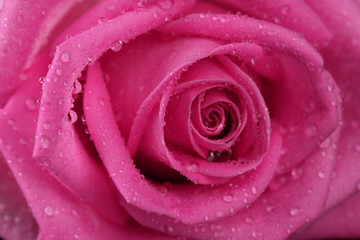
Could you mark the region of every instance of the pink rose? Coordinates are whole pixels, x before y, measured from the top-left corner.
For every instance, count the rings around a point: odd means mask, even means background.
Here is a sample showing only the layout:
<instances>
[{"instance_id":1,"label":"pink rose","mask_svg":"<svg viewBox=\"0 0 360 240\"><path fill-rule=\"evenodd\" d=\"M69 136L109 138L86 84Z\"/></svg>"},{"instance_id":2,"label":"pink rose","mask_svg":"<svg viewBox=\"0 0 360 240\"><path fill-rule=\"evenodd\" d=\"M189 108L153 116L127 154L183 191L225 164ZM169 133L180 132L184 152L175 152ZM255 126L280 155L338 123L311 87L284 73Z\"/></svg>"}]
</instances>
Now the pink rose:
<instances>
[{"instance_id":1,"label":"pink rose","mask_svg":"<svg viewBox=\"0 0 360 240\"><path fill-rule=\"evenodd\" d=\"M360 237L360 107L360 3L354 0L282 1L271 2L263 0L244 1L230 0L199 1L193 0L85 1L55 0L4 0L0 5L0 108L0 164L0 236L6 239L167 239L177 237L188 239L282 239L353 238Z\"/></svg>"}]
</instances>

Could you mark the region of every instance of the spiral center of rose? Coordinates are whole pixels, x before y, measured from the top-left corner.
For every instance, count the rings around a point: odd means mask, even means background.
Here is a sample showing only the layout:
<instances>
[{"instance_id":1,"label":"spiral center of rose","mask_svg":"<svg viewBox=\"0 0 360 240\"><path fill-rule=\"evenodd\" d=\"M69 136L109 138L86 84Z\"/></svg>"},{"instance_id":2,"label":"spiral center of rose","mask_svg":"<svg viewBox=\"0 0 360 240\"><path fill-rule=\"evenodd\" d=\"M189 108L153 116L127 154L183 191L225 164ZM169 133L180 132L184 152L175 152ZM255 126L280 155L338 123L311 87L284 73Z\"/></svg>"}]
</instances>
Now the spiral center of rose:
<instances>
[{"instance_id":1,"label":"spiral center of rose","mask_svg":"<svg viewBox=\"0 0 360 240\"><path fill-rule=\"evenodd\" d=\"M231 159L231 149L239 135L246 119L241 116L246 116L246 110L241 108L239 100L233 92L232 87L226 88L220 84L201 91L195 96L191 104L190 125L190 133L194 148L198 154L209 161L222 161Z\"/></svg>"},{"instance_id":2,"label":"spiral center of rose","mask_svg":"<svg viewBox=\"0 0 360 240\"><path fill-rule=\"evenodd\" d=\"M233 111L230 105L230 110L228 104L224 103L217 103L206 107L201 110L202 122L204 126L204 130L208 133L208 138L213 139L220 139L224 137L230 133L233 123L232 114L228 111Z\"/></svg>"}]
</instances>

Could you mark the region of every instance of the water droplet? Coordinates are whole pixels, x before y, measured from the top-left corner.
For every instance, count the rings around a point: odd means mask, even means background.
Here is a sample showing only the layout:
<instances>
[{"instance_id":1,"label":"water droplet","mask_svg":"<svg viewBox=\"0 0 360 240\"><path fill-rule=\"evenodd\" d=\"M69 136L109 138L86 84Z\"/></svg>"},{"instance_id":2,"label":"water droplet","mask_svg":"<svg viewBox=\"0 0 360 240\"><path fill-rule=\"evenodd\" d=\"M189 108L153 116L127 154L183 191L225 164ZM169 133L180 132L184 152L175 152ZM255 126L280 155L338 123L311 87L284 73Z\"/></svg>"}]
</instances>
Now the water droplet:
<instances>
[{"instance_id":1,"label":"water droplet","mask_svg":"<svg viewBox=\"0 0 360 240\"><path fill-rule=\"evenodd\" d=\"M14 125L15 123L16 122L12 119L8 119L8 121L7 121L10 126Z\"/></svg>"},{"instance_id":2,"label":"water droplet","mask_svg":"<svg viewBox=\"0 0 360 240\"><path fill-rule=\"evenodd\" d=\"M258 192L258 188L255 186L254 185L251 189L251 191L254 195L255 194Z\"/></svg>"},{"instance_id":3,"label":"water droplet","mask_svg":"<svg viewBox=\"0 0 360 240\"><path fill-rule=\"evenodd\" d=\"M107 21L107 18L105 17L101 17L98 19L98 23L101 24L102 24Z\"/></svg>"},{"instance_id":4,"label":"water droplet","mask_svg":"<svg viewBox=\"0 0 360 240\"><path fill-rule=\"evenodd\" d=\"M200 169L198 169L199 167L197 163L187 163L186 165L186 169L191 172L196 172Z\"/></svg>"},{"instance_id":5,"label":"water droplet","mask_svg":"<svg viewBox=\"0 0 360 240\"><path fill-rule=\"evenodd\" d=\"M61 55L60 60L61 58L61 61L65 63L70 61L70 57L69 53L65 52L64 51Z\"/></svg>"},{"instance_id":6,"label":"water droplet","mask_svg":"<svg viewBox=\"0 0 360 240\"><path fill-rule=\"evenodd\" d=\"M105 106L105 101L102 97L99 101L100 105Z\"/></svg>"},{"instance_id":7,"label":"water droplet","mask_svg":"<svg viewBox=\"0 0 360 240\"><path fill-rule=\"evenodd\" d=\"M71 124L76 122L78 117L76 112L72 110L70 110L68 114L68 122L72 123Z\"/></svg>"},{"instance_id":8,"label":"water droplet","mask_svg":"<svg viewBox=\"0 0 360 240\"><path fill-rule=\"evenodd\" d=\"M82 89L82 87L81 83L77 80L74 81L73 89L73 93L76 94L80 93Z\"/></svg>"},{"instance_id":9,"label":"water droplet","mask_svg":"<svg viewBox=\"0 0 360 240\"><path fill-rule=\"evenodd\" d=\"M42 84L44 83L45 79L45 77L40 77L39 79L39 83Z\"/></svg>"},{"instance_id":10,"label":"water droplet","mask_svg":"<svg viewBox=\"0 0 360 240\"><path fill-rule=\"evenodd\" d=\"M25 105L27 109L33 111L37 109L37 104L35 99L30 98L25 101Z\"/></svg>"},{"instance_id":11,"label":"water droplet","mask_svg":"<svg viewBox=\"0 0 360 240\"><path fill-rule=\"evenodd\" d=\"M162 0L164 1L159 1L158 4L160 7L161 8L167 10L165 9L170 9L172 6L173 5L172 0Z\"/></svg>"},{"instance_id":12,"label":"water droplet","mask_svg":"<svg viewBox=\"0 0 360 240\"><path fill-rule=\"evenodd\" d=\"M231 194L227 194L223 196L223 200L226 202L232 202L233 200L233 195Z\"/></svg>"},{"instance_id":13,"label":"water droplet","mask_svg":"<svg viewBox=\"0 0 360 240\"><path fill-rule=\"evenodd\" d=\"M299 209L298 208L294 208L290 210L290 214L291 216L295 216L299 214Z\"/></svg>"},{"instance_id":14,"label":"water droplet","mask_svg":"<svg viewBox=\"0 0 360 240\"><path fill-rule=\"evenodd\" d=\"M56 69L56 73L59 77L62 73L62 69L58 69L60 68Z\"/></svg>"},{"instance_id":15,"label":"water droplet","mask_svg":"<svg viewBox=\"0 0 360 240\"><path fill-rule=\"evenodd\" d=\"M329 92L333 91L335 87L333 84L329 84L327 88Z\"/></svg>"},{"instance_id":16,"label":"water droplet","mask_svg":"<svg viewBox=\"0 0 360 240\"><path fill-rule=\"evenodd\" d=\"M259 29L263 29L264 28L264 24L259 24L259 27L258 25Z\"/></svg>"},{"instance_id":17,"label":"water droplet","mask_svg":"<svg viewBox=\"0 0 360 240\"><path fill-rule=\"evenodd\" d=\"M51 123L47 121L47 123L46 121L43 125L44 129L49 130L51 127Z\"/></svg>"},{"instance_id":18,"label":"water droplet","mask_svg":"<svg viewBox=\"0 0 360 240\"><path fill-rule=\"evenodd\" d=\"M49 137L45 135L42 135L40 139L40 143L41 147L45 148L49 148L50 146L50 141L51 141Z\"/></svg>"},{"instance_id":19,"label":"water droplet","mask_svg":"<svg viewBox=\"0 0 360 240\"><path fill-rule=\"evenodd\" d=\"M321 171L318 172L318 177L322 179L325 178L325 173Z\"/></svg>"},{"instance_id":20,"label":"water droplet","mask_svg":"<svg viewBox=\"0 0 360 240\"><path fill-rule=\"evenodd\" d=\"M291 10L290 6L284 5L281 9L281 14L286 15L288 15L289 14Z\"/></svg>"},{"instance_id":21,"label":"water droplet","mask_svg":"<svg viewBox=\"0 0 360 240\"><path fill-rule=\"evenodd\" d=\"M291 175L294 180L296 180L300 178L301 178L301 177L303 174L303 169L301 168L293 168L291 171Z\"/></svg>"},{"instance_id":22,"label":"water droplet","mask_svg":"<svg viewBox=\"0 0 360 240\"><path fill-rule=\"evenodd\" d=\"M52 206L46 206L44 209L44 213L48 216L53 216L54 212L54 210Z\"/></svg>"},{"instance_id":23,"label":"water droplet","mask_svg":"<svg viewBox=\"0 0 360 240\"><path fill-rule=\"evenodd\" d=\"M222 217L223 213L220 211L216 211L215 214L216 217Z\"/></svg>"},{"instance_id":24,"label":"water droplet","mask_svg":"<svg viewBox=\"0 0 360 240\"><path fill-rule=\"evenodd\" d=\"M115 6L113 5L108 5L107 8L110 12L111 11L115 10Z\"/></svg>"},{"instance_id":25,"label":"water droplet","mask_svg":"<svg viewBox=\"0 0 360 240\"><path fill-rule=\"evenodd\" d=\"M266 207L266 211L269 212L273 211L275 207L271 205L269 205Z\"/></svg>"},{"instance_id":26,"label":"water droplet","mask_svg":"<svg viewBox=\"0 0 360 240\"><path fill-rule=\"evenodd\" d=\"M21 145L25 145L27 142L27 140L23 138L20 138L19 141Z\"/></svg>"},{"instance_id":27,"label":"water droplet","mask_svg":"<svg viewBox=\"0 0 360 240\"><path fill-rule=\"evenodd\" d=\"M115 41L112 43L110 48L115 52L117 52L121 50L122 46L122 41L118 40L119 41Z\"/></svg>"}]
</instances>

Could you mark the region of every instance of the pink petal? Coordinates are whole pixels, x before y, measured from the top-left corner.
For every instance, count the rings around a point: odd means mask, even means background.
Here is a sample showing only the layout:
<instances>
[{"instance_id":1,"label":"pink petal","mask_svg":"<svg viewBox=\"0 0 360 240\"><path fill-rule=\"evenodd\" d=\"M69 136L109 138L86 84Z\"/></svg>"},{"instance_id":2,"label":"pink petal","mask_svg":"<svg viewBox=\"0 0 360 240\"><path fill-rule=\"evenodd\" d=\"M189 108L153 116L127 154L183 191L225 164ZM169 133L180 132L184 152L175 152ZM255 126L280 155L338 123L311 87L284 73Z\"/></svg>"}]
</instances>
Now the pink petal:
<instances>
[{"instance_id":1,"label":"pink petal","mask_svg":"<svg viewBox=\"0 0 360 240\"><path fill-rule=\"evenodd\" d=\"M43 86L43 93L38 122L34 152L34 157L41 163L50 162L47 167L57 179L74 193L88 201L100 212L104 214L111 220L121 221L121 213L114 198L112 187L105 176L107 174L96 161L95 156L90 154L81 141L71 122L68 121L68 116L76 122L77 113L70 109L74 83L90 58L94 56L94 60L109 48L114 41L126 41L149 30L150 28L163 23L165 16L174 17L188 7L184 2L180 3L176 1L169 9L162 9L161 5L153 4L146 9L129 12L103 24L90 29L66 41L59 46ZM159 17L154 25L154 13L158 13ZM100 194L106 202L102 203L99 199ZM51 127L45 127L51 122ZM132 23L123 25L124 22ZM88 184L90 178L92 183ZM100 30L103 34L98 34Z\"/></svg>"},{"instance_id":2,"label":"pink petal","mask_svg":"<svg viewBox=\"0 0 360 240\"><path fill-rule=\"evenodd\" d=\"M211 186L203 185L183 184L163 185L147 180L134 165L129 153L120 134L112 111L111 102L105 85L101 78L101 70L98 64L89 68L89 71L85 94L84 103L86 105L85 112L89 129L95 145L104 163L121 194L124 206L129 211L133 211L133 206L140 209L145 212L150 211L158 214L162 214L179 220L186 223L202 223L205 217L210 220L216 219L221 211L221 217L229 216L234 212L247 206L253 202L265 189L273 175L277 160L280 154L281 139L275 126L273 133L274 138L270 153L264 158L264 163L260 164L258 168L243 175L232 179L227 185L215 185ZM231 199L229 203L223 200L224 195L229 195ZM98 115L104 116L101 122L96 121ZM203 202L207 204L195 204Z\"/></svg>"},{"instance_id":3,"label":"pink petal","mask_svg":"<svg viewBox=\"0 0 360 240\"><path fill-rule=\"evenodd\" d=\"M320 141L329 136L338 124L340 112L338 101L338 93L333 90L335 86L333 80L326 71L323 71L323 62L319 54L303 39L298 37L295 33L277 26L264 23L255 19L212 14L202 15L194 14L172 22L165 27L161 27L161 31L172 32L180 34L193 34L206 37L215 37L221 39L228 35L229 41L251 41L267 48L274 60L280 63L282 70L275 80L263 82L268 92L263 93L264 96L269 95L266 101L273 119L277 119L284 129L284 153L280 161L280 173L288 171L316 149ZM211 31L207 31L208 26L211 26ZM258 31L260 25L263 31Z\"/></svg>"},{"instance_id":4,"label":"pink petal","mask_svg":"<svg viewBox=\"0 0 360 240\"><path fill-rule=\"evenodd\" d=\"M39 50L41 46L45 44L51 31L60 19L77 1L61 0L63 1L45 0L40 3L36 0L26 1L11 0L9 1L4 1L0 16L2 24L0 26L1 37L0 52L0 66L5 66L11 61L11 68L1 68L0 73L0 104L1 108L5 104L7 100L15 90L19 81L22 80L20 74L26 65L32 62L34 56Z\"/></svg>"},{"instance_id":5,"label":"pink petal","mask_svg":"<svg viewBox=\"0 0 360 240\"><path fill-rule=\"evenodd\" d=\"M312 10L303 0L281 0L273 2L269 2L265 0L247 0L243 1L231 0L216 0L220 5L227 6L231 6L230 10L234 11L234 9L239 10L243 13L263 20L267 22L271 22L285 27L299 33L303 34L308 41L321 45L332 37L331 33L327 27L326 22L321 19L314 10Z\"/></svg>"},{"instance_id":6,"label":"pink petal","mask_svg":"<svg viewBox=\"0 0 360 240\"><path fill-rule=\"evenodd\" d=\"M180 222L175 218L170 218L161 214L160 216L150 212L146 212L132 206L128 208L129 213L138 221L142 224L160 231L164 231L172 235L188 237L199 239L233 238L243 240L256 238L259 239L285 239L293 232L310 220L315 218L323 211L324 203L328 190L334 165L334 159L330 158L335 154L336 149L331 147L325 150L321 149L316 150L307 160L302 163L296 168L297 174L289 174L281 176L284 178L276 188L269 188L258 197L257 200L246 208L239 211L235 211L228 217L222 218L221 213L218 213L218 220L212 221L205 218L203 222L191 225ZM265 158L263 163L260 167L267 163L279 149L270 147L269 155ZM271 143L276 145L280 139L273 135ZM333 142L337 141L337 132L332 137ZM255 179L264 177L261 172ZM224 201L229 199L229 195L224 195ZM241 200L235 200L239 205ZM207 200L199 201L205 204ZM214 204L210 207L215 207L218 205ZM197 204L194 200L191 204ZM275 152L270 152L272 148Z\"/></svg>"},{"instance_id":7,"label":"pink petal","mask_svg":"<svg viewBox=\"0 0 360 240\"><path fill-rule=\"evenodd\" d=\"M28 240L35 239L38 233L38 225L33 217L22 192L21 191L14 177L5 160L1 154L0 157L0 216L0 236L5 239L24 239ZM10 158L8 161L12 161Z\"/></svg>"},{"instance_id":8,"label":"pink petal","mask_svg":"<svg viewBox=\"0 0 360 240\"><path fill-rule=\"evenodd\" d=\"M331 209L322 216L309 224L311 225L306 227L304 230L301 230L297 233L293 235L291 239L358 239L360 235L360 230L359 226L360 218L360 194L359 192L349 197L347 200Z\"/></svg>"},{"instance_id":9,"label":"pink petal","mask_svg":"<svg viewBox=\"0 0 360 240\"><path fill-rule=\"evenodd\" d=\"M9 127L0 129L0 149L16 179L25 198L39 226L39 234L38 239L60 238L65 239L114 239L123 239L127 238L138 239L146 239L151 236L157 239L167 239L167 237L151 230L144 229L132 221L119 205L117 209L113 209L111 196L102 195L97 196L97 200L102 204L102 211L93 208L92 203L80 198L69 191L51 175L45 168L50 162L41 167L31 156L34 145L30 139L35 135L36 125L34 121L37 117L36 99L40 94L40 87L37 80L42 71L47 68L44 55L37 58L37 64L31 68L28 79L21 84L0 115L0 125ZM33 220L24 218L25 226L31 227ZM107 216L108 208L116 212L111 213L116 217ZM92 188L98 183L90 181ZM6 182L7 186L12 187L11 182ZM21 228L19 228L19 234L21 234ZM114 218L115 222L109 221ZM11 205L7 209L11 210ZM17 210L22 211L22 207ZM21 198L17 200L21 202Z\"/></svg>"},{"instance_id":10,"label":"pink petal","mask_svg":"<svg viewBox=\"0 0 360 240\"><path fill-rule=\"evenodd\" d=\"M332 181L331 187L326 205L329 209L347 198L356 191L357 184L360 180L360 166L359 162L360 148L360 101L358 97L360 92L359 70L360 58L360 5L355 1L342 1L341 3L337 1L306 1L319 15L327 25L334 37L327 47L322 50L326 67L336 79L342 93L343 115L343 128L340 139L338 143L338 156L335 168L336 175Z\"/></svg>"}]
</instances>

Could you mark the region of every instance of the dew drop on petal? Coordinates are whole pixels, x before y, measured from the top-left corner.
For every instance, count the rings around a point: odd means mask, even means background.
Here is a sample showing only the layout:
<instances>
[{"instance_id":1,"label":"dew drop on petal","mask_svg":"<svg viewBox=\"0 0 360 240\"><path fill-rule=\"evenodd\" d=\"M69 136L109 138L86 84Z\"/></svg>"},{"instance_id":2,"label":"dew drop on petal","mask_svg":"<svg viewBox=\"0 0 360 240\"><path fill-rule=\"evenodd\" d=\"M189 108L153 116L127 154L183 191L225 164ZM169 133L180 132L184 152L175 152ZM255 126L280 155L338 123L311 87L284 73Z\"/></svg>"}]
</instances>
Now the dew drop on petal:
<instances>
[{"instance_id":1,"label":"dew drop on petal","mask_svg":"<svg viewBox=\"0 0 360 240\"><path fill-rule=\"evenodd\" d=\"M171 8L173 4L172 0L161 0L163 1L159 1L158 4L160 7L161 8L167 10L165 9L169 9Z\"/></svg>"},{"instance_id":2,"label":"dew drop on petal","mask_svg":"<svg viewBox=\"0 0 360 240\"><path fill-rule=\"evenodd\" d=\"M70 54L66 52L63 52L60 57L61 61L65 63L70 61Z\"/></svg>"},{"instance_id":3,"label":"dew drop on petal","mask_svg":"<svg viewBox=\"0 0 360 240\"><path fill-rule=\"evenodd\" d=\"M289 14L291 10L290 6L286 5L284 5L281 9L281 14L286 15L288 15Z\"/></svg>"},{"instance_id":4,"label":"dew drop on petal","mask_svg":"<svg viewBox=\"0 0 360 240\"><path fill-rule=\"evenodd\" d=\"M46 121L43 125L44 129L49 130L51 127L51 123L47 121L47 123Z\"/></svg>"},{"instance_id":5,"label":"dew drop on petal","mask_svg":"<svg viewBox=\"0 0 360 240\"><path fill-rule=\"evenodd\" d=\"M68 114L68 122L72 123L71 124L76 122L78 117L76 112L72 110L70 110Z\"/></svg>"},{"instance_id":6,"label":"dew drop on petal","mask_svg":"<svg viewBox=\"0 0 360 240\"><path fill-rule=\"evenodd\" d=\"M39 83L42 84L44 83L45 79L45 77L40 77L39 79Z\"/></svg>"},{"instance_id":7,"label":"dew drop on petal","mask_svg":"<svg viewBox=\"0 0 360 240\"><path fill-rule=\"evenodd\" d=\"M199 167L197 163L189 163L187 164L186 165L186 169L191 172L197 172Z\"/></svg>"},{"instance_id":8,"label":"dew drop on petal","mask_svg":"<svg viewBox=\"0 0 360 240\"><path fill-rule=\"evenodd\" d=\"M254 195L255 194L258 192L258 188L255 186L254 185L251 189L251 191Z\"/></svg>"},{"instance_id":9,"label":"dew drop on petal","mask_svg":"<svg viewBox=\"0 0 360 240\"><path fill-rule=\"evenodd\" d=\"M318 177L322 179L325 178L325 173L321 171L318 172Z\"/></svg>"},{"instance_id":10,"label":"dew drop on petal","mask_svg":"<svg viewBox=\"0 0 360 240\"><path fill-rule=\"evenodd\" d=\"M48 136L44 135L43 134L40 138L40 143L41 147L45 148L49 148L50 146L50 138Z\"/></svg>"},{"instance_id":11,"label":"dew drop on petal","mask_svg":"<svg viewBox=\"0 0 360 240\"><path fill-rule=\"evenodd\" d=\"M33 111L37 109L37 104L35 99L30 98L25 101L25 105L27 109Z\"/></svg>"},{"instance_id":12,"label":"dew drop on petal","mask_svg":"<svg viewBox=\"0 0 360 240\"><path fill-rule=\"evenodd\" d=\"M62 75L62 69L58 68L56 71L56 73L58 76Z\"/></svg>"},{"instance_id":13,"label":"dew drop on petal","mask_svg":"<svg viewBox=\"0 0 360 240\"><path fill-rule=\"evenodd\" d=\"M74 81L73 89L73 93L76 94L80 93L82 89L82 87L81 83L77 80Z\"/></svg>"},{"instance_id":14,"label":"dew drop on petal","mask_svg":"<svg viewBox=\"0 0 360 240\"><path fill-rule=\"evenodd\" d=\"M15 123L16 122L12 119L8 119L8 121L7 121L10 126L14 125Z\"/></svg>"},{"instance_id":15,"label":"dew drop on petal","mask_svg":"<svg viewBox=\"0 0 360 240\"><path fill-rule=\"evenodd\" d=\"M122 41L115 41L111 44L111 48L110 46L111 50L113 50L115 52L117 52L121 50L122 46Z\"/></svg>"},{"instance_id":16,"label":"dew drop on petal","mask_svg":"<svg viewBox=\"0 0 360 240\"><path fill-rule=\"evenodd\" d=\"M291 175L294 180L296 180L300 178L301 178L301 177L303 174L303 169L301 168L293 168L291 171Z\"/></svg>"},{"instance_id":17,"label":"dew drop on petal","mask_svg":"<svg viewBox=\"0 0 360 240\"><path fill-rule=\"evenodd\" d=\"M226 202L232 202L233 200L233 195L231 194L226 194L223 196L223 200Z\"/></svg>"},{"instance_id":18,"label":"dew drop on petal","mask_svg":"<svg viewBox=\"0 0 360 240\"><path fill-rule=\"evenodd\" d=\"M299 209L297 208L292 208L290 211L290 215L293 216L295 216L299 214Z\"/></svg>"},{"instance_id":19,"label":"dew drop on petal","mask_svg":"<svg viewBox=\"0 0 360 240\"><path fill-rule=\"evenodd\" d=\"M20 138L19 141L21 145L25 145L27 142L27 140L23 138Z\"/></svg>"},{"instance_id":20,"label":"dew drop on petal","mask_svg":"<svg viewBox=\"0 0 360 240\"><path fill-rule=\"evenodd\" d=\"M216 211L215 214L216 217L222 217L223 213L220 211Z\"/></svg>"},{"instance_id":21,"label":"dew drop on petal","mask_svg":"<svg viewBox=\"0 0 360 240\"><path fill-rule=\"evenodd\" d=\"M52 206L46 206L44 209L44 213L48 216L53 216L54 212L54 210Z\"/></svg>"}]
</instances>

